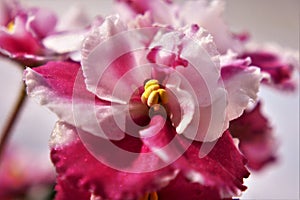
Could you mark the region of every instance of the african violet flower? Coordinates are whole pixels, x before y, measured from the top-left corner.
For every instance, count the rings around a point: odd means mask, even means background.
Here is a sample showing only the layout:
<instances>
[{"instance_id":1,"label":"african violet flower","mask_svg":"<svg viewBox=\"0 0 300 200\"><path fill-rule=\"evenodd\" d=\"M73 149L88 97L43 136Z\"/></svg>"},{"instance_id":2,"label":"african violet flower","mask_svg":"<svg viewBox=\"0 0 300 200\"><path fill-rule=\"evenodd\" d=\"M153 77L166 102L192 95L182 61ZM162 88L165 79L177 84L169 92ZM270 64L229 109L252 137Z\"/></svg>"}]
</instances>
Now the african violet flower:
<instances>
[{"instance_id":1,"label":"african violet flower","mask_svg":"<svg viewBox=\"0 0 300 200\"><path fill-rule=\"evenodd\" d=\"M249 34L236 34L232 33L222 17L225 6L225 1L221 0L207 1L209 0L187 1L180 5L168 0L148 0L144 1L132 0L116 0L116 7L123 19L129 21L133 19L137 16L147 16L153 24L158 24L177 28L182 26L195 24L206 29L213 36L219 52L223 54L227 53L229 49L239 54L239 57L243 58L250 57L252 61L252 65L261 68L262 71L270 75L270 81L265 81L263 82L274 87L286 90L292 90L296 88L296 82L293 78L293 73L299 70L299 60L298 53L282 53L287 51L281 48L267 47L260 45L256 45L255 49L252 46L253 41L249 42Z\"/></svg>"},{"instance_id":2,"label":"african violet flower","mask_svg":"<svg viewBox=\"0 0 300 200\"><path fill-rule=\"evenodd\" d=\"M50 62L43 66L25 70L25 79L28 94L57 114L59 118L50 140L51 157L58 173L56 189L58 193L55 199L147 199L150 195L152 199L186 198L190 199L209 198L229 198L246 189L242 182L249 174L244 166L246 161L236 147L227 129L230 121L240 116L250 101L255 99L262 76L258 68L249 66L247 59L238 61L243 67L237 66L223 77L220 72L220 56L211 37L204 29L194 26L178 30L153 27L142 29L130 29L116 16L108 16L100 26L95 25L85 40L82 52L82 62Z\"/></svg>"},{"instance_id":3,"label":"african violet flower","mask_svg":"<svg viewBox=\"0 0 300 200\"><path fill-rule=\"evenodd\" d=\"M45 9L33 7L27 8L21 6L17 1L13 3L6 1L0 1L0 7L3 12L1 15L2 20L0 31L0 54L18 62L22 64L22 65L33 66L52 60L59 60L68 58L69 57L65 54L78 50L82 40L82 34L84 29L87 25L86 17L79 12L76 13L72 12L72 18L76 18L80 15L83 20L76 24L78 27L76 31L72 27L72 20L68 19L68 22L64 19L58 20L56 16L52 11ZM60 42L58 46L56 37L64 37L64 43ZM62 45L69 46L63 50L57 51L57 49ZM61 28L62 24L66 26L71 28L67 31ZM56 44L57 48L52 48L54 41Z\"/></svg>"}]
</instances>

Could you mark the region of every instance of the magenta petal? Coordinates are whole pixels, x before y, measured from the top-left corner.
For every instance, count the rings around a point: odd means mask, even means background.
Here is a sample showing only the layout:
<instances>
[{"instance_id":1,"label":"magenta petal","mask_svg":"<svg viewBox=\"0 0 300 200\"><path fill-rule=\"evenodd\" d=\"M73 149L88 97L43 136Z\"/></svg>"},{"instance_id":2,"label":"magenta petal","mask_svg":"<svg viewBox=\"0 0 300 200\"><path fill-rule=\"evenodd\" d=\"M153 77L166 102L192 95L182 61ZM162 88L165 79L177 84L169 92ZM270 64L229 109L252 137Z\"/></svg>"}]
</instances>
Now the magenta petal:
<instances>
[{"instance_id":1,"label":"magenta petal","mask_svg":"<svg viewBox=\"0 0 300 200\"><path fill-rule=\"evenodd\" d=\"M71 195L61 190L63 188L67 187L71 190L75 189L80 196L74 198L74 200L79 199L88 195L100 196L105 199L119 200L128 199L136 199L149 191L154 191L159 189L167 184L170 178L174 177L174 171L169 168L165 168L160 170L146 173L130 173L117 170L103 164L89 153L77 135L75 128L63 123L58 123L53 133L51 141L51 157L58 174L58 199L66 199ZM138 160L139 156L137 155L137 160L132 162L132 168L141 168L145 163ZM102 143L105 142L103 139L94 137L94 141ZM132 150L138 150L139 146L135 146ZM124 141L125 145L132 142L130 141ZM151 161L156 163L159 159L155 159ZM133 147L131 145L128 150Z\"/></svg>"},{"instance_id":2,"label":"magenta petal","mask_svg":"<svg viewBox=\"0 0 300 200\"><path fill-rule=\"evenodd\" d=\"M31 69L28 68L25 72L24 76L27 87L27 91L28 95L37 99L39 103L46 106L56 114L62 120L71 124L75 125L80 128L91 133L104 137L108 137L112 139L119 139L124 137L124 133L118 129L108 129L108 127L118 127L117 125L109 122L115 122L111 120L113 112L108 102L99 100L96 96L88 91L84 82L83 74L78 63L72 62L49 62L45 65L37 68ZM99 128L100 125L107 129L106 135L101 135L102 133Z\"/></svg>"},{"instance_id":3,"label":"magenta petal","mask_svg":"<svg viewBox=\"0 0 300 200\"><path fill-rule=\"evenodd\" d=\"M251 64L258 67L264 72L270 75L271 81L271 84L277 87L280 88L287 90L291 90L295 89L296 85L292 81L293 71L299 67L299 62L291 60L291 58L286 58L278 53L273 52L266 50L259 50L257 51L247 51L243 53L240 57L244 58L246 57L250 57L252 62ZM283 49L279 52L282 53ZM270 84L270 83L266 82L268 84Z\"/></svg>"},{"instance_id":4,"label":"magenta petal","mask_svg":"<svg viewBox=\"0 0 300 200\"><path fill-rule=\"evenodd\" d=\"M221 199L221 197L219 193L217 188L204 186L197 183L192 183L188 180L186 179L182 173L179 173L175 179L170 182L167 186L162 189L158 191L158 199L161 200L170 200L168 199L177 200L181 200L185 199L192 200L198 200L203 199L216 200Z\"/></svg>"},{"instance_id":5,"label":"magenta petal","mask_svg":"<svg viewBox=\"0 0 300 200\"><path fill-rule=\"evenodd\" d=\"M242 116L237 119L232 121L230 125L230 132L233 136L239 139L239 147L240 149L247 159L249 168L256 170L260 170L268 164L274 162L276 159L276 152L278 145L277 141L274 137L272 129L268 120L261 112L261 104L260 102L250 111L245 111Z\"/></svg>"},{"instance_id":6,"label":"magenta petal","mask_svg":"<svg viewBox=\"0 0 300 200\"><path fill-rule=\"evenodd\" d=\"M203 143L189 140L177 134L172 126L160 116L154 116L151 121L149 128L140 132L144 143L165 162L171 164L175 169L179 169L189 181L192 186L192 182L199 184L198 188L199 188L198 192L201 192L201 187L208 187L213 191L217 192L216 196L220 196L222 198L228 198L238 194L247 188L243 184L243 178L247 178L249 176L249 172L245 167L246 160L236 147L228 131L227 131L216 141ZM206 149L210 149L209 153L203 157L201 154Z\"/></svg>"}]
</instances>

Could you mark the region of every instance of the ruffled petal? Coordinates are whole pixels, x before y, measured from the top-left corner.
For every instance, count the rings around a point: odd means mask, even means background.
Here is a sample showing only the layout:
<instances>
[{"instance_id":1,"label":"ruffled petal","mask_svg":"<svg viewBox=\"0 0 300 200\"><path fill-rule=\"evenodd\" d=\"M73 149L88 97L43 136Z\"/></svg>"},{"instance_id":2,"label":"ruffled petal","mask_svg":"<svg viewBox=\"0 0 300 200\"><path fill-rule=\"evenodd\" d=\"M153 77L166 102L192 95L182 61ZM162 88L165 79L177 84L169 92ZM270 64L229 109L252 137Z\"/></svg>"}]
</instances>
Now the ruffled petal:
<instances>
[{"instance_id":1,"label":"ruffled petal","mask_svg":"<svg viewBox=\"0 0 300 200\"><path fill-rule=\"evenodd\" d=\"M262 114L261 109L261 104L259 101L252 110L246 110L242 116L232 121L229 129L232 136L239 139L239 148L248 160L247 164L250 169L255 170L260 170L268 164L274 162L276 159L276 152L278 147L278 143L274 137L272 128L267 118Z\"/></svg>"},{"instance_id":2,"label":"ruffled petal","mask_svg":"<svg viewBox=\"0 0 300 200\"><path fill-rule=\"evenodd\" d=\"M263 45L265 46L254 44L249 44L246 48L244 52L239 55L240 59L241 58L251 57L251 64L260 68L262 72L269 74L271 80L263 82L265 83L279 89L286 90L295 90L297 87L297 82L300 80L294 80L297 79L293 76L299 71L299 52L286 49L280 47L275 45Z\"/></svg>"},{"instance_id":3,"label":"ruffled petal","mask_svg":"<svg viewBox=\"0 0 300 200\"><path fill-rule=\"evenodd\" d=\"M228 93L227 118L230 120L234 119L240 116L247 107L250 101L256 101L257 97L257 92L258 94L260 84L264 77L259 68L251 66L249 66L251 62L249 58L243 59L236 59L236 61L233 54L232 57L229 59L224 56L221 62L222 67L221 72L222 80Z\"/></svg>"},{"instance_id":4,"label":"ruffled petal","mask_svg":"<svg viewBox=\"0 0 300 200\"><path fill-rule=\"evenodd\" d=\"M141 51L145 51L145 45L137 38L148 30L134 31L128 31L125 25L120 20L118 16L108 16L101 26L94 28L85 40L82 52L82 64L88 90L97 95L101 99L123 104L128 103L131 96L139 87L143 86L145 80L151 78L151 67L148 65L138 65L136 56L137 56L135 52ZM140 59L142 55L138 54Z\"/></svg>"},{"instance_id":5,"label":"ruffled petal","mask_svg":"<svg viewBox=\"0 0 300 200\"><path fill-rule=\"evenodd\" d=\"M120 129L113 119L116 114L109 102L107 102L100 100L93 94L86 90L83 74L78 63L70 62L50 62L45 65L37 68L31 69L28 68L25 72L24 77L27 88L28 95L34 98L42 105L46 106L55 113L61 120L77 126L77 127L90 132L101 137L107 137L113 139L120 139L124 137L124 131ZM123 117L129 111L123 109L126 113L122 115Z\"/></svg>"},{"instance_id":6,"label":"ruffled petal","mask_svg":"<svg viewBox=\"0 0 300 200\"><path fill-rule=\"evenodd\" d=\"M218 196L222 198L228 198L237 195L246 188L243 184L243 179L248 177L249 173L245 167L246 160L236 147L228 131L225 132L222 137L216 141L203 143L189 140L175 133L174 129L168 122L164 120L162 116L158 115L153 117L148 128L140 132L144 143L145 144L165 162L172 165L176 169L180 169L186 179L186 184L190 183L192 188L201 193L201 189L207 187L213 192L218 192L214 195L209 192L207 194L213 197ZM190 194L186 194L186 198L188 198ZM198 195L197 194L191 194L191 196Z\"/></svg>"},{"instance_id":7,"label":"ruffled petal","mask_svg":"<svg viewBox=\"0 0 300 200\"><path fill-rule=\"evenodd\" d=\"M124 171L120 170L114 169L98 160L84 147L91 144L88 143L82 143L77 134L76 128L63 123L57 123L52 135L50 142L51 150L51 158L56 168L58 175L59 184L58 188L58 199L66 199L70 194L63 192L59 188L67 187L72 189L77 189L77 192L84 196L99 196L105 199L119 200L128 199L136 199L148 192L155 191L166 185L172 179L176 173L171 168L164 168L156 171L140 173L134 173L126 172L126 168L134 168L138 171L149 165L158 163L160 159L154 157L150 160L141 160L140 154L148 150L143 147L139 139L129 138L117 144L121 149L123 147L129 151L135 151L139 152L132 161L124 160L128 165L124 166ZM85 133L91 143L98 144L99 156L108 159L119 159L123 160L121 155L111 154L111 150L105 147L110 141L95 137Z\"/></svg>"}]
</instances>

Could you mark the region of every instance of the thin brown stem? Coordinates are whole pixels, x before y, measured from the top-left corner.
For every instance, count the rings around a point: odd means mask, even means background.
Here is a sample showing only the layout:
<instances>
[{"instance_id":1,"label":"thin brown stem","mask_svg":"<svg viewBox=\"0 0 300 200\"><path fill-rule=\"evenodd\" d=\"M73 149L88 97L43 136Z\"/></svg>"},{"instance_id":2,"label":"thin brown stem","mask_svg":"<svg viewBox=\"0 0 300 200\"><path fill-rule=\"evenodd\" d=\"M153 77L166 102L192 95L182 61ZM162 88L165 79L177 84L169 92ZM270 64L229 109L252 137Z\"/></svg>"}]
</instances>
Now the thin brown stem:
<instances>
[{"instance_id":1,"label":"thin brown stem","mask_svg":"<svg viewBox=\"0 0 300 200\"><path fill-rule=\"evenodd\" d=\"M1 134L0 145L0 160L1 162L1 157L8 142L10 136L12 132L13 128L23 106L26 99L26 91L24 83L22 84L22 88L19 94L19 96L14 108L10 114L4 126L4 128Z\"/></svg>"}]
</instances>

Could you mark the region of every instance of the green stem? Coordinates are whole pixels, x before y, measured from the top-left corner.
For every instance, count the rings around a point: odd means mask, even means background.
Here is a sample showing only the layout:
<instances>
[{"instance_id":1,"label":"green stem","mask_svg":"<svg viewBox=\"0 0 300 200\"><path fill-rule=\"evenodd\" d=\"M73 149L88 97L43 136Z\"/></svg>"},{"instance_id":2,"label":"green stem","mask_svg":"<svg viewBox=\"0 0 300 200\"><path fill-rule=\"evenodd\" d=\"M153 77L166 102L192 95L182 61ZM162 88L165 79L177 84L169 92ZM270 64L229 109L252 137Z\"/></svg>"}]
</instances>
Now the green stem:
<instances>
[{"instance_id":1,"label":"green stem","mask_svg":"<svg viewBox=\"0 0 300 200\"><path fill-rule=\"evenodd\" d=\"M22 88L19 94L19 96L14 108L11 113L5 124L4 128L1 135L0 144L0 162L2 154L3 156L4 150L7 144L13 128L23 106L26 99L26 91L24 83L22 84Z\"/></svg>"}]
</instances>

